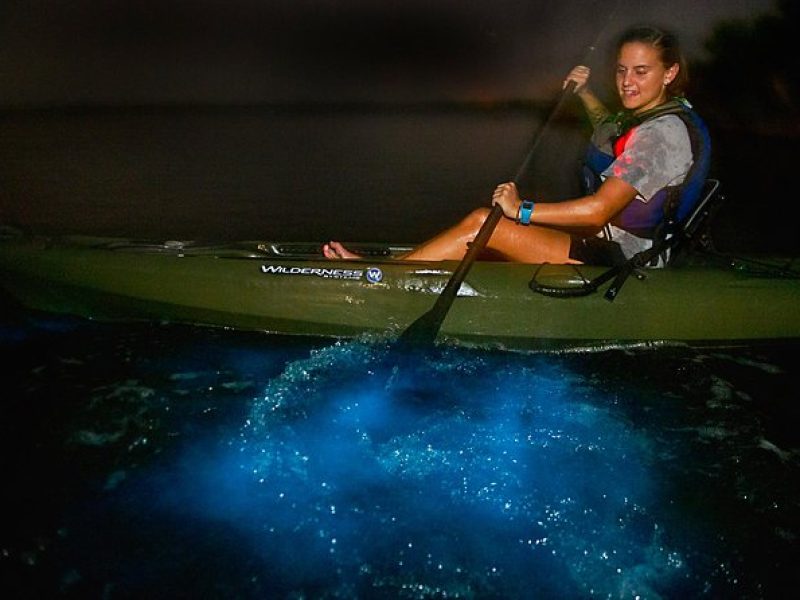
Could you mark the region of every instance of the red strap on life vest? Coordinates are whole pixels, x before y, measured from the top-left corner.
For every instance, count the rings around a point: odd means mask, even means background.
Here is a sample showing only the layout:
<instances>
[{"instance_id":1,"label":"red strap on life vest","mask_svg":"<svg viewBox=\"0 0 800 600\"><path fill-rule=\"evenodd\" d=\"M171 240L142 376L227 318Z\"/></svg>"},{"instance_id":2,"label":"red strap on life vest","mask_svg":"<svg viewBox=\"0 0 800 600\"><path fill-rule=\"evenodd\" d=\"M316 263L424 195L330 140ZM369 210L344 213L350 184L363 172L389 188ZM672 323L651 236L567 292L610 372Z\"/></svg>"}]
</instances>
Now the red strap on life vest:
<instances>
[{"instance_id":1,"label":"red strap on life vest","mask_svg":"<svg viewBox=\"0 0 800 600\"><path fill-rule=\"evenodd\" d=\"M614 158L618 157L624 150L627 143L629 139L637 127L633 127L621 136L614 141L613 146Z\"/></svg>"}]
</instances>

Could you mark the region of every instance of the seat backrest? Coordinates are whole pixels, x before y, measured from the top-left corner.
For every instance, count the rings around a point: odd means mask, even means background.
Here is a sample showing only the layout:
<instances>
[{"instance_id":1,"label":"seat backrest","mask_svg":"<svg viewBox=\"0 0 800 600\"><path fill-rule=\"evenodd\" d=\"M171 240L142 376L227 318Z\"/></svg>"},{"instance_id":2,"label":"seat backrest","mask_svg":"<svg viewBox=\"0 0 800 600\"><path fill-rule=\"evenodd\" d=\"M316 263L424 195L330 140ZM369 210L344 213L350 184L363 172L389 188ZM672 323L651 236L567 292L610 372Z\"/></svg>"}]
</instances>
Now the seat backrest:
<instances>
[{"instance_id":1,"label":"seat backrest","mask_svg":"<svg viewBox=\"0 0 800 600\"><path fill-rule=\"evenodd\" d=\"M604 294L605 299L613 301L630 275L649 265L661 256L668 255L667 266L680 265L690 253L691 248L701 245L711 249L711 242L708 236L708 228L712 219L724 200L724 196L719 193L720 183L717 179L707 179L704 183L699 199L686 218L679 222L671 224L670 231L650 248L635 255L626 261L616 265L590 280L583 279L582 285L563 287L544 285L537 280L538 268L528 286L535 292L554 297L572 297L583 296L594 292L603 284L614 279Z\"/></svg>"},{"instance_id":2,"label":"seat backrest","mask_svg":"<svg viewBox=\"0 0 800 600\"><path fill-rule=\"evenodd\" d=\"M711 242L708 231L712 219L726 198L720 192L720 182L716 179L707 179L704 184L698 202L684 220L679 224L673 234L674 238L670 240L670 252L669 265L679 265L684 262L691 249L700 246L710 246Z\"/></svg>"}]
</instances>

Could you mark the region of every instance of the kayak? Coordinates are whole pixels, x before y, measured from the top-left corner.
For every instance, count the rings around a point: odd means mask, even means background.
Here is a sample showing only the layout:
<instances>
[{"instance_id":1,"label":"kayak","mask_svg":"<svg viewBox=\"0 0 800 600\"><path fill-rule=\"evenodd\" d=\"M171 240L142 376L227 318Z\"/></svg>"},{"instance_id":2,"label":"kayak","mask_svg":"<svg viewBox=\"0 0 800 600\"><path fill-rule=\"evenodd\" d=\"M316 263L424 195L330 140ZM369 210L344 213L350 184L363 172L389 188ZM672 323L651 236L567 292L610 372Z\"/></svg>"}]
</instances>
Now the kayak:
<instances>
[{"instance_id":1,"label":"kayak","mask_svg":"<svg viewBox=\"0 0 800 600\"><path fill-rule=\"evenodd\" d=\"M8 233L0 236L0 288L27 308L103 320L145 320L203 325L286 334L350 337L366 334L397 335L432 307L457 265L456 261L429 262L403 261L397 257L409 247L375 244L352 245L365 256L360 260L325 260L318 244L247 241L213 244L189 241L153 241L81 236L42 237ZM570 348L662 342L721 345L800 339L800 272L786 261L732 259L699 254L682 266L642 270L634 274L611 301L601 291L580 295L541 293L542 289L571 290L602 274L607 268L581 265L538 265L476 260L441 326L437 342L513 349Z\"/></svg>"}]
</instances>

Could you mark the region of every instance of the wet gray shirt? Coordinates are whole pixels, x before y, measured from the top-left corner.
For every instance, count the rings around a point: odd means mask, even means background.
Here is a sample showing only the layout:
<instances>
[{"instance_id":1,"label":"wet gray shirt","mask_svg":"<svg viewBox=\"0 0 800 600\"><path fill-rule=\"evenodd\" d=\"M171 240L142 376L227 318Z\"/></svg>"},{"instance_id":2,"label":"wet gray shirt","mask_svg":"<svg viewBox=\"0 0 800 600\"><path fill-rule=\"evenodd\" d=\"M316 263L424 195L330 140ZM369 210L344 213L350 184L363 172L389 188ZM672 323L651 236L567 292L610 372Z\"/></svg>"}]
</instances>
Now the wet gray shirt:
<instances>
[{"instance_id":1,"label":"wet gray shirt","mask_svg":"<svg viewBox=\"0 0 800 600\"><path fill-rule=\"evenodd\" d=\"M602 179L613 176L625 181L637 190L637 195L633 201L647 203L657 192L665 187L682 183L689 172L693 158L688 130L682 120L676 115L665 115L645 122L637 127L631 135L624 150L602 174ZM614 225L609 225L606 235L621 245L624 254L628 257L651 246L652 240L638 237ZM595 139L609 138L608 134L601 125L595 132ZM602 150L611 153L610 143L600 144Z\"/></svg>"}]
</instances>

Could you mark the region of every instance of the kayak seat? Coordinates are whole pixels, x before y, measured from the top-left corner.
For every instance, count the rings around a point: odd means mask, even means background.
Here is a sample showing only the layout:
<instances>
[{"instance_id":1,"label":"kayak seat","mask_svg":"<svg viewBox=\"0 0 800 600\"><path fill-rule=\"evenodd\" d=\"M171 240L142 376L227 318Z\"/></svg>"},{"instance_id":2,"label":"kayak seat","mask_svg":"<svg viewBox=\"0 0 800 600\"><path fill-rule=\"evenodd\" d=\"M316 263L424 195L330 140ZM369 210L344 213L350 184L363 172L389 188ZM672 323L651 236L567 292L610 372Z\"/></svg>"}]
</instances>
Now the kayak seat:
<instances>
[{"instance_id":1,"label":"kayak seat","mask_svg":"<svg viewBox=\"0 0 800 600\"><path fill-rule=\"evenodd\" d=\"M683 221L679 223L667 223L667 239L662 241L669 249L669 256L666 262L668 266L679 266L686 263L692 251L698 249L713 250L713 242L711 238L710 227L714 217L724 203L725 197L720 191L720 181L716 179L707 179L702 189L698 203ZM674 239L669 238L674 235Z\"/></svg>"},{"instance_id":2,"label":"kayak seat","mask_svg":"<svg viewBox=\"0 0 800 600\"><path fill-rule=\"evenodd\" d=\"M724 201L724 196L719 192L720 182L715 179L707 179L704 183L698 202L683 220L678 220L674 217L666 220L663 229L650 249L638 253L622 264L614 267L597 278L596 287L612 278L615 278L603 296L611 302L615 299L628 277L633 274L640 280L646 277L642 269L652 265L661 257L665 257L665 267L676 268L685 263L693 250L704 244L711 246L709 230L712 219Z\"/></svg>"},{"instance_id":3,"label":"kayak seat","mask_svg":"<svg viewBox=\"0 0 800 600\"><path fill-rule=\"evenodd\" d=\"M660 259L664 260L665 268L677 268L686 263L693 250L697 249L712 250L713 246L710 235L710 225L714 216L724 202L724 195L720 193L720 181L715 179L707 179L704 184L698 202L689 214L682 220L668 219L658 234L651 248L638 253L622 263L615 265L594 279L588 280L580 273L579 265L572 265L582 284L563 286L542 284L539 280L540 266L534 274L528 286L535 292L552 297L569 297L584 296L594 292L602 285L613 279L603 297L613 302L630 274L642 280L646 277L644 269L657 263Z\"/></svg>"}]
</instances>

